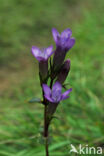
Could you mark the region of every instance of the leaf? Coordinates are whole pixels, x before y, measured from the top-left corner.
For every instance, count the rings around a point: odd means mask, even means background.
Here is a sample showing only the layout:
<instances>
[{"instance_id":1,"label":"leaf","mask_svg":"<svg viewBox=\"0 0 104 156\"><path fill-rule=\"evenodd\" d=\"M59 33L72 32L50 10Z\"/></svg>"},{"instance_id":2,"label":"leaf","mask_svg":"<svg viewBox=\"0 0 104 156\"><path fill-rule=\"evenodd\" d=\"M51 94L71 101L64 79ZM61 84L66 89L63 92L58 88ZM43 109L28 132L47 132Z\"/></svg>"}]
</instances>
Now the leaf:
<instances>
[{"instance_id":1,"label":"leaf","mask_svg":"<svg viewBox=\"0 0 104 156\"><path fill-rule=\"evenodd\" d=\"M67 85L69 88L70 84L68 83L64 84L61 86L65 89L67 89Z\"/></svg>"},{"instance_id":2,"label":"leaf","mask_svg":"<svg viewBox=\"0 0 104 156\"><path fill-rule=\"evenodd\" d=\"M55 150L59 149L65 146L69 145L69 141L62 141L64 142L60 142L50 146L49 149L49 150L50 155L59 156L63 156L63 153L56 151ZM39 151L41 152L36 153L37 156L45 156L45 151L43 150ZM64 153L65 155L65 152Z\"/></svg>"},{"instance_id":3,"label":"leaf","mask_svg":"<svg viewBox=\"0 0 104 156\"><path fill-rule=\"evenodd\" d=\"M7 156L13 156L14 154L6 152L7 151L0 151L0 155Z\"/></svg>"},{"instance_id":4,"label":"leaf","mask_svg":"<svg viewBox=\"0 0 104 156\"><path fill-rule=\"evenodd\" d=\"M62 141L64 142L60 142L53 145L48 148L50 149L48 150L53 151L60 148L69 144L69 141Z\"/></svg>"},{"instance_id":5,"label":"leaf","mask_svg":"<svg viewBox=\"0 0 104 156\"><path fill-rule=\"evenodd\" d=\"M39 102L37 103L42 103L41 99L37 98L33 98L27 102L32 103L36 103Z\"/></svg>"},{"instance_id":6,"label":"leaf","mask_svg":"<svg viewBox=\"0 0 104 156\"><path fill-rule=\"evenodd\" d=\"M60 118L56 116L52 116L53 120L54 118L60 120Z\"/></svg>"}]
</instances>

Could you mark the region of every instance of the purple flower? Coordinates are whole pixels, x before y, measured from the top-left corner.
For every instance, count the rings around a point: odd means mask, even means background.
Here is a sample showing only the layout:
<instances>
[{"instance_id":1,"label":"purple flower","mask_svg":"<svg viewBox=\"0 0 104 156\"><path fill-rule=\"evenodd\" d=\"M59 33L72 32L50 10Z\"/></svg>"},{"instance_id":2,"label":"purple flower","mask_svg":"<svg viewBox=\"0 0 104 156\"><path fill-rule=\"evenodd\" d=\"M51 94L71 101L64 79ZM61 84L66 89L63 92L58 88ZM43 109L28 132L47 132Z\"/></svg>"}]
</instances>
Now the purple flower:
<instances>
[{"instance_id":1,"label":"purple flower","mask_svg":"<svg viewBox=\"0 0 104 156\"><path fill-rule=\"evenodd\" d=\"M52 103L58 103L62 100L64 100L68 98L69 96L68 95L72 90L72 88L71 88L65 92L63 94L62 91L62 87L61 85L58 81L53 85L52 90L47 86L49 85L43 84L43 89L45 98Z\"/></svg>"},{"instance_id":2,"label":"purple flower","mask_svg":"<svg viewBox=\"0 0 104 156\"><path fill-rule=\"evenodd\" d=\"M75 39L73 38L71 38L72 32L69 28L65 29L60 35L59 33L54 27L52 30L53 37L57 47L59 47L64 50L67 51L71 48L72 48L75 43Z\"/></svg>"},{"instance_id":3,"label":"purple flower","mask_svg":"<svg viewBox=\"0 0 104 156\"><path fill-rule=\"evenodd\" d=\"M57 70L62 64L65 58L67 51L73 47L75 43L75 40L72 36L71 38L72 32L70 29L65 29L60 35L59 33L54 27L52 30L53 37L56 44L56 49L54 54L53 63L54 69Z\"/></svg>"},{"instance_id":4,"label":"purple flower","mask_svg":"<svg viewBox=\"0 0 104 156\"><path fill-rule=\"evenodd\" d=\"M43 48L41 51L38 47L34 46L33 46L31 50L34 57L40 62L40 61L44 61L48 60L48 58L52 55L54 51L53 50L53 46L49 46L48 48Z\"/></svg>"},{"instance_id":5,"label":"purple flower","mask_svg":"<svg viewBox=\"0 0 104 156\"><path fill-rule=\"evenodd\" d=\"M62 84L63 84L67 77L70 69L70 60L68 58L64 63L57 77L57 81L61 83Z\"/></svg>"},{"instance_id":6,"label":"purple flower","mask_svg":"<svg viewBox=\"0 0 104 156\"><path fill-rule=\"evenodd\" d=\"M35 58L39 61L39 70L41 83L45 82L47 78L48 70L48 58L52 55L54 51L53 50L53 46L49 46L48 48L45 48L41 50L37 47L35 46L33 46L32 49L32 53Z\"/></svg>"}]
</instances>

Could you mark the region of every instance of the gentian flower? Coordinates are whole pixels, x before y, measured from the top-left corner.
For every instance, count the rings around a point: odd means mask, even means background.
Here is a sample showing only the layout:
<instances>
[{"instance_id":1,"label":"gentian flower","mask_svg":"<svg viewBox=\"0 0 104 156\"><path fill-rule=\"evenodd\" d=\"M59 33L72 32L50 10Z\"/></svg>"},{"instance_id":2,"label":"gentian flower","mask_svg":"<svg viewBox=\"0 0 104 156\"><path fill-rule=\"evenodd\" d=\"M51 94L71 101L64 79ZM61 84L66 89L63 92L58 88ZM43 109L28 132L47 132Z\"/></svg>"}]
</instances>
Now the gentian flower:
<instances>
[{"instance_id":1,"label":"gentian flower","mask_svg":"<svg viewBox=\"0 0 104 156\"><path fill-rule=\"evenodd\" d=\"M62 87L61 85L58 81L53 85L52 90L47 86L49 85L43 84L44 97L49 101L52 103L58 103L62 100L64 100L68 98L69 96L68 95L72 90L72 88L71 88L65 92L63 94L62 91Z\"/></svg>"},{"instance_id":2,"label":"gentian flower","mask_svg":"<svg viewBox=\"0 0 104 156\"><path fill-rule=\"evenodd\" d=\"M41 61L47 61L49 57L53 54L53 46L52 45L47 48L43 48L42 50L35 46L32 47L32 53L35 58L40 62Z\"/></svg>"},{"instance_id":3,"label":"gentian flower","mask_svg":"<svg viewBox=\"0 0 104 156\"><path fill-rule=\"evenodd\" d=\"M43 48L41 51L38 47L34 46L33 46L31 51L32 51L33 56L39 61L39 71L41 78L42 82L43 81L46 79L48 71L48 58L52 55L54 51L53 50L53 46L49 46L48 48Z\"/></svg>"},{"instance_id":4,"label":"gentian flower","mask_svg":"<svg viewBox=\"0 0 104 156\"><path fill-rule=\"evenodd\" d=\"M61 83L62 84L63 84L67 77L70 69L70 61L71 60L67 59L62 66L62 67L57 77L57 81Z\"/></svg>"},{"instance_id":5,"label":"gentian flower","mask_svg":"<svg viewBox=\"0 0 104 156\"><path fill-rule=\"evenodd\" d=\"M57 47L59 47L65 50L70 50L68 49L72 48L75 43L75 39L73 38L71 38L72 32L69 28L65 29L60 35L59 33L54 27L52 30L53 37Z\"/></svg>"},{"instance_id":6,"label":"gentian flower","mask_svg":"<svg viewBox=\"0 0 104 156\"><path fill-rule=\"evenodd\" d=\"M52 30L53 37L56 44L56 50L54 55L53 62L54 68L57 68L61 66L63 62L66 55L67 51L73 47L75 43L75 40L72 36L71 38L72 32L69 28L64 30L60 35L59 33L54 27Z\"/></svg>"}]
</instances>

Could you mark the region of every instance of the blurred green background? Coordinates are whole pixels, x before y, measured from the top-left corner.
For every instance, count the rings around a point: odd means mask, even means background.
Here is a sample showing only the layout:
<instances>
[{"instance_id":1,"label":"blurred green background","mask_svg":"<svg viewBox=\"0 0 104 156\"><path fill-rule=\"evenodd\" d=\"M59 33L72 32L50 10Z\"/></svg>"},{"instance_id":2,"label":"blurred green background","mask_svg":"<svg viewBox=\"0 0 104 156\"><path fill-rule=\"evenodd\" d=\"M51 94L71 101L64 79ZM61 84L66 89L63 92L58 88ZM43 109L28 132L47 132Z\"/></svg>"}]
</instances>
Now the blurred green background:
<instances>
[{"instance_id":1,"label":"blurred green background","mask_svg":"<svg viewBox=\"0 0 104 156\"><path fill-rule=\"evenodd\" d=\"M33 97L41 97L39 85L38 70L37 62L30 52L32 45L35 45L41 47L46 47L52 44L55 46L52 36L51 30L53 27L57 28L60 32L69 27L72 29L73 35L76 39L76 44L68 53L67 57L71 59L71 71L66 82L69 82L73 90L69 99L61 103L58 108L56 114L60 120L54 119L50 128L51 133L50 146L50 156L69 156L70 144L74 144L77 148L79 144L92 146L96 147L99 146L103 147L104 145L104 91L104 0L55 0L51 1L47 0L0 0L0 156L44 156L44 145L40 134L43 124L43 106L39 104L29 104L27 101Z\"/></svg>"}]
</instances>

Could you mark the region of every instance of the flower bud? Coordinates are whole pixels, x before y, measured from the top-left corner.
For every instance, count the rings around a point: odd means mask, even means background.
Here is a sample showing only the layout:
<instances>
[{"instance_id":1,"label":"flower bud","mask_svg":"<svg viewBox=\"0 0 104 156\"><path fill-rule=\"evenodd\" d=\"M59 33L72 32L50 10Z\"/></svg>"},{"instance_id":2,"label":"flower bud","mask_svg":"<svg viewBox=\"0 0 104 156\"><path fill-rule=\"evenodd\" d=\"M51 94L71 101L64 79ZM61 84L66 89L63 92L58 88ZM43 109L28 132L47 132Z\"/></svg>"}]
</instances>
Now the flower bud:
<instances>
[{"instance_id":1,"label":"flower bud","mask_svg":"<svg viewBox=\"0 0 104 156\"><path fill-rule=\"evenodd\" d=\"M61 83L62 84L63 84L67 77L70 69L70 60L68 58L64 63L62 67L60 72L57 77L57 81Z\"/></svg>"}]
</instances>

